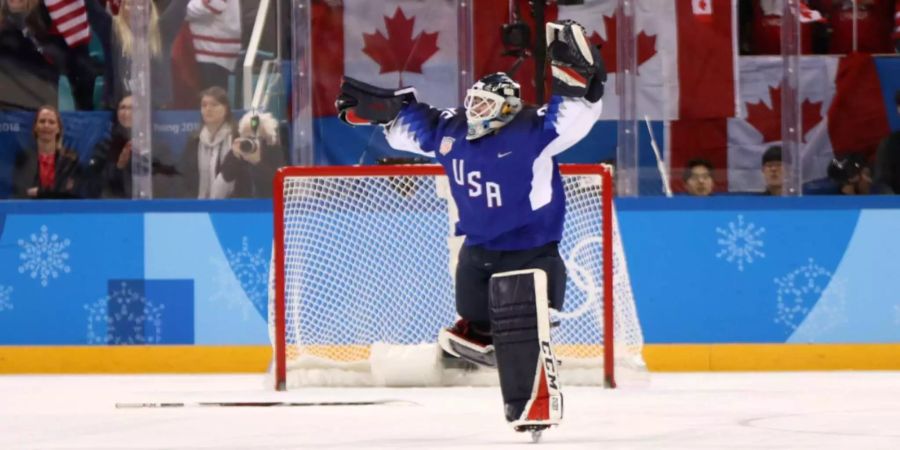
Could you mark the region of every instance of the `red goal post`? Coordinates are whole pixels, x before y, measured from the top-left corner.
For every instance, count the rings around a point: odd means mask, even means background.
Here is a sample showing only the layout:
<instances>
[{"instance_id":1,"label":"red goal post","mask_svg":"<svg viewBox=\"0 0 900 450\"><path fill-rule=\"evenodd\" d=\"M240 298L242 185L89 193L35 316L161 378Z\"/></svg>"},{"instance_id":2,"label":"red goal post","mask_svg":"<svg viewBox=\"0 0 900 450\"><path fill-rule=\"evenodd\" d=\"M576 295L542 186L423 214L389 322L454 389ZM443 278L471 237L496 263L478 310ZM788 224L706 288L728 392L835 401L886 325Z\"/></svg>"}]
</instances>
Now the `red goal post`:
<instances>
[{"instance_id":1,"label":"red goal post","mask_svg":"<svg viewBox=\"0 0 900 450\"><path fill-rule=\"evenodd\" d=\"M452 270L461 238L450 237L455 211L443 168L435 165L284 167L275 175L273 199L274 253L270 331L274 348L274 383L279 391L295 384L332 384L328 381L289 383L289 374L295 370L375 371L375 354L385 354L382 346L409 346L436 341L437 330L453 322ZM642 370L641 348L643 343L615 218L611 167L598 164L560 165L567 197L566 228L560 247L570 273L565 306L556 319L561 321L553 341L564 368L584 368L588 372L586 384L616 385L616 367L621 360ZM373 384L364 374L348 384ZM392 322L409 329L393 331ZM388 328L383 335L372 331Z\"/></svg>"}]
</instances>

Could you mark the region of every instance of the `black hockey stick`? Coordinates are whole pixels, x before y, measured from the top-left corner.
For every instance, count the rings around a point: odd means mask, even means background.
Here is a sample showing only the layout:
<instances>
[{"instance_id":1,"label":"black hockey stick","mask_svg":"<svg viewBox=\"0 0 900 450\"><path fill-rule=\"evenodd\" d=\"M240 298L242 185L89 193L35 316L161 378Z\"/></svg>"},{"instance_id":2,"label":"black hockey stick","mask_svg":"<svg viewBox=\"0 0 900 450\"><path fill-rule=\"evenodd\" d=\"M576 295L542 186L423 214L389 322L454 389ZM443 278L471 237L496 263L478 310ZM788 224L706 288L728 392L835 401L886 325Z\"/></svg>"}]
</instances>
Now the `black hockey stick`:
<instances>
[{"instance_id":1,"label":"black hockey stick","mask_svg":"<svg viewBox=\"0 0 900 450\"><path fill-rule=\"evenodd\" d=\"M331 401L311 402L247 401L219 402L148 402L126 403L116 403L115 408L120 409L159 408L185 408L208 407L305 407L328 406L366 406L389 405L403 405L418 406L419 404L411 401L395 399L381 399L379 400L353 401Z\"/></svg>"}]
</instances>

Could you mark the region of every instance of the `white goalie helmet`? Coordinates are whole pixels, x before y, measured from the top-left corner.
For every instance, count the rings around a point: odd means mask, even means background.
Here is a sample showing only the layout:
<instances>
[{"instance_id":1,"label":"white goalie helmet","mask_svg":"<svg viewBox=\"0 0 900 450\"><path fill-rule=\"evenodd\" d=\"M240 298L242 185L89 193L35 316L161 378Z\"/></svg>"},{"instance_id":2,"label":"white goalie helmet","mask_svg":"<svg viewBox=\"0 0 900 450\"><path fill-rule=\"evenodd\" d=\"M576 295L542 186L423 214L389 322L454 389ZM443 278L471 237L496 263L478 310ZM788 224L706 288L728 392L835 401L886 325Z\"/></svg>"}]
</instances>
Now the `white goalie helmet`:
<instances>
[{"instance_id":1,"label":"white goalie helmet","mask_svg":"<svg viewBox=\"0 0 900 450\"><path fill-rule=\"evenodd\" d=\"M522 108L522 103L520 97L520 85L504 73L500 72L481 77L468 91L464 103L468 125L467 140L477 139L507 124Z\"/></svg>"}]
</instances>

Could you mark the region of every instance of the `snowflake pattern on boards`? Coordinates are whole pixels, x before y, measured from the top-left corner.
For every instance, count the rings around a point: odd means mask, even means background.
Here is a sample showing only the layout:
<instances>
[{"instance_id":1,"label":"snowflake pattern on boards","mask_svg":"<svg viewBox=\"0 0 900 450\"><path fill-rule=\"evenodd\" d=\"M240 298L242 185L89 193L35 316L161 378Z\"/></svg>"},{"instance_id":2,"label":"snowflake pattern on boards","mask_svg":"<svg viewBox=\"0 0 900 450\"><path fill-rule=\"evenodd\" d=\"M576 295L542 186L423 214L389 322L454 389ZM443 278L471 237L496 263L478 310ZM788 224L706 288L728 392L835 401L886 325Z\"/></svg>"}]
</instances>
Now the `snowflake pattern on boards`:
<instances>
[{"instance_id":1,"label":"snowflake pattern on boards","mask_svg":"<svg viewBox=\"0 0 900 450\"><path fill-rule=\"evenodd\" d=\"M67 263L69 254L67 250L71 243L69 239L61 239L56 233L50 234L46 225L41 225L40 234L31 234L29 241L19 239L18 244L22 251L20 255L21 264L18 268L19 274L28 272L31 278L40 278L42 287L47 287L49 278L59 278L60 272L68 274L71 270Z\"/></svg>"},{"instance_id":2,"label":"snowflake pattern on boards","mask_svg":"<svg viewBox=\"0 0 900 450\"><path fill-rule=\"evenodd\" d=\"M12 286L6 286L0 285L0 312L3 312L5 310L13 310L13 305L11 295L13 288Z\"/></svg>"},{"instance_id":3,"label":"snowflake pattern on boards","mask_svg":"<svg viewBox=\"0 0 900 450\"><path fill-rule=\"evenodd\" d=\"M251 313L256 314L265 310L268 299L269 263L262 248L250 250L249 237L245 236L242 239L241 251L236 251L226 248L225 253L227 264L217 260L212 261L217 267L217 273L215 277L217 288L212 299L216 301L225 301L229 307L241 308L245 319ZM242 290L255 308L250 308L246 303L236 300L240 297L235 294ZM236 278L237 284L233 283Z\"/></svg>"},{"instance_id":4,"label":"snowflake pattern on boards","mask_svg":"<svg viewBox=\"0 0 900 450\"><path fill-rule=\"evenodd\" d=\"M88 312L87 335L87 343L92 344L112 344L116 345L131 344L149 344L162 342L162 315L165 305L156 305L139 293L131 289L124 281L118 290L89 304L85 304L84 308ZM117 326L124 323L131 328L131 332L124 336L114 332ZM140 312L133 311L132 306L144 305ZM152 329L152 333L146 333L145 329Z\"/></svg>"},{"instance_id":5,"label":"snowflake pattern on boards","mask_svg":"<svg viewBox=\"0 0 900 450\"><path fill-rule=\"evenodd\" d=\"M806 328L804 335L811 338L838 325L846 322L846 284L841 280L833 279L833 274L810 258L807 264L802 266L779 278L773 279L776 286L776 316L773 322L782 324L792 331L796 330L807 317L811 309L817 306L815 321L810 323Z\"/></svg>"},{"instance_id":6,"label":"snowflake pattern on boards","mask_svg":"<svg viewBox=\"0 0 900 450\"><path fill-rule=\"evenodd\" d=\"M721 249L716 255L717 258L724 258L728 263L736 262L739 271L743 271L745 264L752 264L756 258L764 258L765 254L762 250L764 242L761 238L766 231L765 227L757 227L753 222L744 223L743 215L738 215L737 222L729 222L727 229L716 227L716 232L719 236L717 242Z\"/></svg>"}]
</instances>

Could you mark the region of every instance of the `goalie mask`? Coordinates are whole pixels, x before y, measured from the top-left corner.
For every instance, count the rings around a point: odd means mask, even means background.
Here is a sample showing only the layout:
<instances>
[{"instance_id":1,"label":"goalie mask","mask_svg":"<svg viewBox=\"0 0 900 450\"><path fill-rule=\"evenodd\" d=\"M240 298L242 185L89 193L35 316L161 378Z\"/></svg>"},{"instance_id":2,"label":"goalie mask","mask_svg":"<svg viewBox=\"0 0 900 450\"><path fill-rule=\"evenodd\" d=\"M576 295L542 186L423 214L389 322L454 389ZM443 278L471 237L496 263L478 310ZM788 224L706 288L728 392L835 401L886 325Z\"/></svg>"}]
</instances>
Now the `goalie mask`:
<instances>
[{"instance_id":1,"label":"goalie mask","mask_svg":"<svg viewBox=\"0 0 900 450\"><path fill-rule=\"evenodd\" d=\"M473 140L481 137L503 126L512 120L517 113L522 109L519 84L504 73L500 72L484 76L468 90L464 103L468 125L467 140Z\"/></svg>"}]
</instances>

